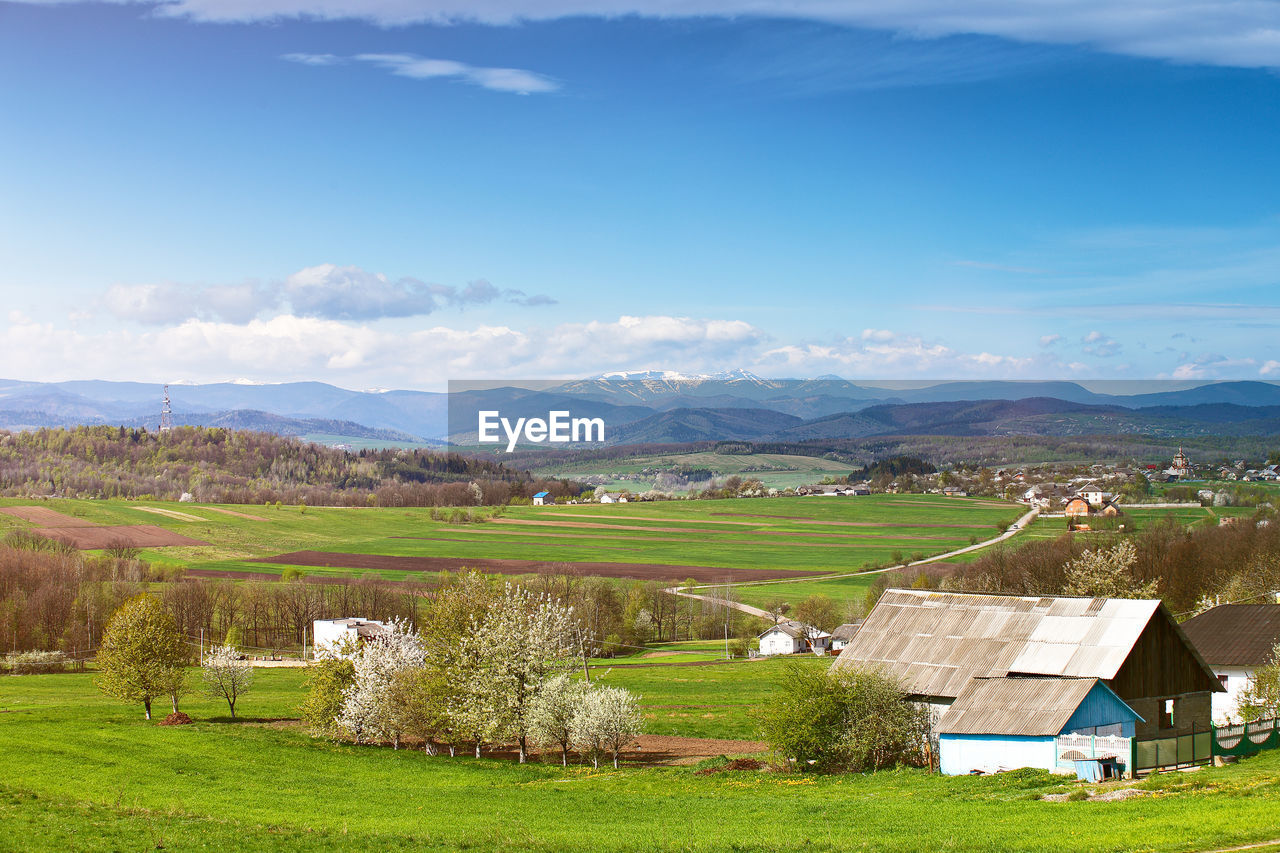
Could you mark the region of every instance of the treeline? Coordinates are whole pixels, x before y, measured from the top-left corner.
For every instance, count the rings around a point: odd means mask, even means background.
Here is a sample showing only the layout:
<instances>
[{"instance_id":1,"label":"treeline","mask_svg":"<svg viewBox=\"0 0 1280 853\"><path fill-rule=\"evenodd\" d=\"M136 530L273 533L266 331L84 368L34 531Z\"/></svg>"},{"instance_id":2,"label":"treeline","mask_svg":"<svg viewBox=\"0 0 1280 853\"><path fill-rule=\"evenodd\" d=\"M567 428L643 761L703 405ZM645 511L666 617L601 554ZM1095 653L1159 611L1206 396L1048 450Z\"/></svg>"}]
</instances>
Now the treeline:
<instances>
[{"instance_id":1,"label":"treeline","mask_svg":"<svg viewBox=\"0 0 1280 853\"><path fill-rule=\"evenodd\" d=\"M423 450L382 449L347 452L268 433L197 427L177 427L164 435L126 427L98 426L0 433L0 495L21 497L44 496L179 500L185 493L202 502L253 504L275 502L316 505L441 506L499 505L546 491L557 497L578 496L583 487L568 480L540 480L491 460Z\"/></svg>"},{"instance_id":2,"label":"treeline","mask_svg":"<svg viewBox=\"0 0 1280 853\"><path fill-rule=\"evenodd\" d=\"M310 578L290 573L280 581L182 577L180 569L158 568L128 556L87 556L52 541L12 533L0 547L0 652L59 651L81 658L97 647L108 617L121 603L142 592L154 592L194 649L202 636L208 643L231 640L258 652L298 650L317 619L358 617L383 621L396 618L415 624L433 607L441 588L449 585L449 575L424 575L412 580L392 582L375 575ZM525 587L566 601L602 655L611 655L654 642L730 636L741 647L759 628L754 617L712 603L668 595L659 581L622 583L570 574L548 573L525 578Z\"/></svg>"},{"instance_id":3,"label":"treeline","mask_svg":"<svg viewBox=\"0 0 1280 853\"><path fill-rule=\"evenodd\" d=\"M920 585L940 584L951 589L1024 595L1072 594L1068 568L1074 562L1078 565L1085 551L1114 551L1120 542L1131 542L1135 554L1130 565L1124 567L1125 581L1132 589L1152 588L1175 613L1188 613L1211 602L1266 601L1280 586L1280 528L1268 513L1222 525L1188 530L1173 520L1155 524L1135 534L1086 539L1068 534L1057 539L1032 542L1015 549L996 550L971 563L957 565L952 576L940 579L915 578Z\"/></svg>"}]
</instances>

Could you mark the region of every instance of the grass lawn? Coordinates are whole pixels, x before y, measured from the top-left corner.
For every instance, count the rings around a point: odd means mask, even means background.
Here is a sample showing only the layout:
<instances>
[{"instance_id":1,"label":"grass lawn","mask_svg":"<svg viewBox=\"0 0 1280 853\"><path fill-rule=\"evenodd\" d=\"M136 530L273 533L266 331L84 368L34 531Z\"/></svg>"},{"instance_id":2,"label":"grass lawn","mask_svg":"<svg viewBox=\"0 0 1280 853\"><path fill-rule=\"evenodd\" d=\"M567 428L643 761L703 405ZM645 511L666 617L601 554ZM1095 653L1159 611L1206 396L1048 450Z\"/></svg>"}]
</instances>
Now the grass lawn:
<instances>
[{"instance_id":1,"label":"grass lawn","mask_svg":"<svg viewBox=\"0 0 1280 853\"><path fill-rule=\"evenodd\" d=\"M88 674L0 678L0 850L330 850L791 850L845 851L854 850L1202 850L1276 839L1280 833L1280 750L1226 768L1167 774L1137 784L1155 795L1114 802L1043 802L1039 795L1068 789L1062 779L1030 771L978 778L945 778L914 771L828 777L746 772L698 776L688 768L624 768L620 771L447 757L313 740L288 719L301 692L298 672L260 671L254 692L243 699L244 720L232 724L215 701L194 699L185 705L197 724L167 729L142 721L140 708L113 703L96 693ZM676 683L661 698L731 702L754 663L721 683ZM731 665L687 670L735 670ZM636 669L627 678L655 671Z\"/></svg>"}]
</instances>

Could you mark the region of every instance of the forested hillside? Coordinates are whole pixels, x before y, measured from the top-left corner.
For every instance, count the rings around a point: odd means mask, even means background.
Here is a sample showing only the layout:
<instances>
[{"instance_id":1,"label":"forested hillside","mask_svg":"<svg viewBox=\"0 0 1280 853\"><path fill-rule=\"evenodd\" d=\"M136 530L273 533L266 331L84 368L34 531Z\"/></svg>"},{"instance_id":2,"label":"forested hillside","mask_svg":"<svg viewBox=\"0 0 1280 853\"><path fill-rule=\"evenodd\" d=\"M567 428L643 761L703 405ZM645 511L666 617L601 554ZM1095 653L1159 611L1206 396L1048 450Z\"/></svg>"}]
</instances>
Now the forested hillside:
<instances>
[{"instance_id":1,"label":"forested hillside","mask_svg":"<svg viewBox=\"0 0 1280 853\"><path fill-rule=\"evenodd\" d=\"M499 504L546 490L555 495L577 494L581 489L567 481L542 481L498 463L449 453L392 449L346 452L268 433L181 426L164 435L126 427L99 426L0 433L0 495L12 497L52 496L101 498L178 499L185 493L202 502L258 504L277 501L318 505L448 506Z\"/></svg>"}]
</instances>

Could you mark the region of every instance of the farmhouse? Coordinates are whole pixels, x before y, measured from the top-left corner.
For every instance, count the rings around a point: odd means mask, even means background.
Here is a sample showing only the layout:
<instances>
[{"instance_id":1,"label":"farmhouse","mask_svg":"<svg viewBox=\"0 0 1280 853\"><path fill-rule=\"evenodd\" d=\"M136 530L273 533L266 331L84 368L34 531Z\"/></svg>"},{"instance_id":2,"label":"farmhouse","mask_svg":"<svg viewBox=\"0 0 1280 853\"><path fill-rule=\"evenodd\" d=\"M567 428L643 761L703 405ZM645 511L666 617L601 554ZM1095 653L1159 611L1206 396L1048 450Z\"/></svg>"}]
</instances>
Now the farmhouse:
<instances>
[{"instance_id":1,"label":"farmhouse","mask_svg":"<svg viewBox=\"0 0 1280 853\"><path fill-rule=\"evenodd\" d=\"M860 619L853 622L840 625L831 633L831 651L841 651L854 636L864 621Z\"/></svg>"},{"instance_id":2,"label":"farmhouse","mask_svg":"<svg viewBox=\"0 0 1280 853\"><path fill-rule=\"evenodd\" d=\"M945 722L947 710L975 679L1028 676L1098 679L1136 714L1136 735L1172 735L1207 730L1211 719L1211 695L1224 689L1160 601L1092 598L1034 597L892 589L885 592L833 666L872 665L899 677L917 699L933 704Z\"/></svg>"},{"instance_id":3,"label":"farmhouse","mask_svg":"<svg viewBox=\"0 0 1280 853\"><path fill-rule=\"evenodd\" d=\"M1021 677L971 678L935 727L938 735L941 773L952 775L1030 767L1054 771L1060 769L1058 737L1072 735L1133 737L1138 715L1098 678Z\"/></svg>"},{"instance_id":4,"label":"farmhouse","mask_svg":"<svg viewBox=\"0 0 1280 853\"><path fill-rule=\"evenodd\" d=\"M330 620L314 620L313 625L313 644L315 657L319 659L345 656L347 649L353 649L360 643L369 641L381 635L386 629L385 623L361 618L347 618Z\"/></svg>"},{"instance_id":5,"label":"farmhouse","mask_svg":"<svg viewBox=\"0 0 1280 853\"><path fill-rule=\"evenodd\" d=\"M828 649L832 635L818 628L793 620L782 620L759 635L761 656L771 656L783 654L794 654L812 650L816 654L823 654Z\"/></svg>"},{"instance_id":6,"label":"farmhouse","mask_svg":"<svg viewBox=\"0 0 1280 853\"><path fill-rule=\"evenodd\" d=\"M1257 669L1272 662L1273 649L1280 640L1280 606L1273 604L1229 604L1214 607L1182 623L1181 628L1211 668L1226 692L1213 695L1212 709L1214 722L1221 724L1240 719L1239 701Z\"/></svg>"},{"instance_id":7,"label":"farmhouse","mask_svg":"<svg viewBox=\"0 0 1280 853\"><path fill-rule=\"evenodd\" d=\"M599 502L603 504L622 503L629 502L626 496L622 494L613 494L605 492L599 496Z\"/></svg>"},{"instance_id":8,"label":"farmhouse","mask_svg":"<svg viewBox=\"0 0 1280 853\"><path fill-rule=\"evenodd\" d=\"M532 496L532 504L535 506L541 506L546 505L549 503L554 503L554 499L550 499L550 493L546 491L542 491Z\"/></svg>"}]
</instances>

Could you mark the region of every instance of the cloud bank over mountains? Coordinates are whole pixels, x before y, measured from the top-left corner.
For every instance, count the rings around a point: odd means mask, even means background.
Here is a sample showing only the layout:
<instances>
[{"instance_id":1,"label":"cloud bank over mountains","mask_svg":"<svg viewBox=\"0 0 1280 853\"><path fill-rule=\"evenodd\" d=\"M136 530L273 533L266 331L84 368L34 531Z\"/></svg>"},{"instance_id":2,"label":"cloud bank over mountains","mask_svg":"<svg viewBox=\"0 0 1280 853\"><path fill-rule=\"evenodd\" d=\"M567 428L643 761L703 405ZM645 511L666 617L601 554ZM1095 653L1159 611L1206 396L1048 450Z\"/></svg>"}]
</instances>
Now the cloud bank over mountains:
<instances>
[{"instance_id":1,"label":"cloud bank over mountains","mask_svg":"<svg viewBox=\"0 0 1280 853\"><path fill-rule=\"evenodd\" d=\"M926 39L957 35L982 35L1029 43L1079 45L1110 53L1177 62L1252 68L1280 68L1280 5L1272 0L1081 0L919 0L897 3L880 0L135 0L163 14L204 22L271 22L283 19L362 20L385 26L474 22L498 26L579 16L606 18L633 16L657 18L768 18L802 20L894 32L908 38ZM464 77L471 72L458 68L450 74ZM25 0L44 4L51 0ZM481 72L504 69L472 69Z\"/></svg>"}]
</instances>

